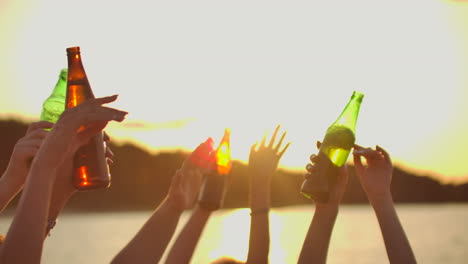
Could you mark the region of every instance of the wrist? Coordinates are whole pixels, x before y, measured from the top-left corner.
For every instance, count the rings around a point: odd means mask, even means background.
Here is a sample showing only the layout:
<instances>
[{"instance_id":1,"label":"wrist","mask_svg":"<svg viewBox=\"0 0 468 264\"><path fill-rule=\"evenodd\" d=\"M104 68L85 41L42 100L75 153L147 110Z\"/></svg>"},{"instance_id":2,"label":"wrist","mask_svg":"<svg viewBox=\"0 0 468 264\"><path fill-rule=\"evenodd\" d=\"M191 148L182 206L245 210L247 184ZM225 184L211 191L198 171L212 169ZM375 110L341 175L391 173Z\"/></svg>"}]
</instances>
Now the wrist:
<instances>
[{"instance_id":1,"label":"wrist","mask_svg":"<svg viewBox=\"0 0 468 264\"><path fill-rule=\"evenodd\" d=\"M25 182L28 172L27 170L22 171L18 169L10 167L10 165L9 165L3 175L0 179L10 188L16 188L21 189Z\"/></svg>"},{"instance_id":2,"label":"wrist","mask_svg":"<svg viewBox=\"0 0 468 264\"><path fill-rule=\"evenodd\" d=\"M393 199L391 194L390 191L376 195L368 195L369 201L373 207L377 207L393 204Z\"/></svg>"},{"instance_id":3,"label":"wrist","mask_svg":"<svg viewBox=\"0 0 468 264\"><path fill-rule=\"evenodd\" d=\"M261 207L257 208L251 208L250 216L251 214L251 216L260 215L268 215L270 210L270 208L268 207L259 208Z\"/></svg>"},{"instance_id":4,"label":"wrist","mask_svg":"<svg viewBox=\"0 0 468 264\"><path fill-rule=\"evenodd\" d=\"M338 205L321 204L317 204L315 210L314 214L326 216L332 218L336 218L336 217L338 213L339 209Z\"/></svg>"},{"instance_id":5,"label":"wrist","mask_svg":"<svg viewBox=\"0 0 468 264\"><path fill-rule=\"evenodd\" d=\"M252 210L266 208L270 208L270 196L259 196L251 195L250 200L250 207Z\"/></svg>"},{"instance_id":6,"label":"wrist","mask_svg":"<svg viewBox=\"0 0 468 264\"><path fill-rule=\"evenodd\" d=\"M164 200L161 205L162 208L169 213L178 214L182 214L182 213L184 210L184 208L181 208L176 201L175 201L169 196L167 196Z\"/></svg>"},{"instance_id":7,"label":"wrist","mask_svg":"<svg viewBox=\"0 0 468 264\"><path fill-rule=\"evenodd\" d=\"M214 211L216 211L202 206L199 205L201 204L197 204L194 210L195 211L199 213L199 214L206 215L211 215L212 212Z\"/></svg>"}]
</instances>

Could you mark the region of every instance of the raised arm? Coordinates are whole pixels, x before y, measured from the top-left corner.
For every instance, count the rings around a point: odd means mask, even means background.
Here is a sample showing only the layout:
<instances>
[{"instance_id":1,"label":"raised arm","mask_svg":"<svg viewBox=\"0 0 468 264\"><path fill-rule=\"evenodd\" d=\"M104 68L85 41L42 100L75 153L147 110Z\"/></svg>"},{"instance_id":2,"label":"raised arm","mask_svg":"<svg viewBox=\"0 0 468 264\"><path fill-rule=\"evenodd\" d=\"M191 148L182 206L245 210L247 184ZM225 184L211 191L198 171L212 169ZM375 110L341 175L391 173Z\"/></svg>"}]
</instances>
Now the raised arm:
<instances>
[{"instance_id":1,"label":"raised arm","mask_svg":"<svg viewBox=\"0 0 468 264\"><path fill-rule=\"evenodd\" d=\"M326 262L330 240L335 222L338 212L339 205L345 191L348 180L348 175L347 166L345 165L338 169L337 183L331 191L329 201L326 203L316 203L315 208L314 215L305 238L300 254L298 263L316 263L320 264ZM310 156L311 163L307 167L308 172L306 177L313 177L315 166L319 161L319 156L314 154ZM318 141L317 148L320 148L320 143Z\"/></svg>"},{"instance_id":2,"label":"raised arm","mask_svg":"<svg viewBox=\"0 0 468 264\"><path fill-rule=\"evenodd\" d=\"M202 174L197 168L184 170L179 169L173 177L169 191L167 195L163 201L143 226L129 243L116 255L112 261L113 264L126 263L137 263L141 264L148 263L158 263L162 256L176 229L180 216L184 210L192 207L195 199L200 187L202 179Z\"/></svg>"},{"instance_id":3,"label":"raised arm","mask_svg":"<svg viewBox=\"0 0 468 264\"><path fill-rule=\"evenodd\" d=\"M115 100L117 96L112 96L90 100L76 107L68 109L64 112L58 122L46 137L34 159L25 184L24 189L11 225L6 236L0 255L0 263L40 263L47 221L49 213L50 201L54 182L57 175L58 168L69 155L73 155L78 148L90 139L94 135L103 129L110 120L122 121L127 113L122 111L102 106L102 104L109 103Z\"/></svg>"},{"instance_id":4,"label":"raised arm","mask_svg":"<svg viewBox=\"0 0 468 264\"><path fill-rule=\"evenodd\" d=\"M277 168L280 159L291 143L287 143L285 147L281 149L281 146L286 135L285 131L275 146L276 137L280 128L278 124L268 144L266 142L266 134L263 138L260 144L256 143L251 147L248 166L250 186L250 197L251 219L249 245L247 263L257 264L268 263L270 241L269 228L270 192L271 186L271 179Z\"/></svg>"},{"instance_id":5,"label":"raised arm","mask_svg":"<svg viewBox=\"0 0 468 264\"><path fill-rule=\"evenodd\" d=\"M0 180L0 212L4 210L4 209L9 203L22 189L31 165L32 160L36 154L48 132L44 129L53 127L52 123L45 121L40 121L38 122L34 122L29 125L24 137L20 138L15 145L6 170Z\"/></svg>"},{"instance_id":6,"label":"raised arm","mask_svg":"<svg viewBox=\"0 0 468 264\"><path fill-rule=\"evenodd\" d=\"M179 234L169 252L165 264L189 264L205 227L213 211L218 209L216 208L197 204L192 213L189 219ZM210 173L213 168L215 161L214 155L212 147L203 145L210 144L211 137L210 139L200 145L192 154L195 158L200 157L211 157L204 161L203 158L198 158L197 166L201 167L203 173L206 174ZM205 185L203 191L219 193L224 193L224 190L215 190L215 188L227 188L222 184L214 184L210 185ZM222 195L218 197L222 200L224 198Z\"/></svg>"},{"instance_id":7,"label":"raised arm","mask_svg":"<svg viewBox=\"0 0 468 264\"><path fill-rule=\"evenodd\" d=\"M376 149L366 148L356 145L353 152L355 168L362 186L376 214L379 223L390 263L417 263L409 242L401 224L394 206L392 195L390 191L390 186L392 178L393 168L389 154L382 148L377 145ZM364 165L361 160L361 156L365 158L367 165Z\"/></svg>"},{"instance_id":8,"label":"raised arm","mask_svg":"<svg viewBox=\"0 0 468 264\"><path fill-rule=\"evenodd\" d=\"M165 264L189 264L192 257L202 233L207 223L212 212L211 210L197 206L196 206L187 222L184 227L179 234L170 251L166 260Z\"/></svg>"},{"instance_id":9,"label":"raised arm","mask_svg":"<svg viewBox=\"0 0 468 264\"><path fill-rule=\"evenodd\" d=\"M77 191L77 190L73 185L71 180L73 171L73 162L74 156L70 154L62 163L57 172L58 175L64 175L56 178L54 184L50 204L48 220L46 228L45 237L46 238L52 228L54 228L56 224L58 216L66 205L69 200ZM104 131L104 142L106 142L106 146L105 153L107 162L110 166L113 162L112 158L113 154L109 147L107 143L110 139L108 135Z\"/></svg>"}]
</instances>

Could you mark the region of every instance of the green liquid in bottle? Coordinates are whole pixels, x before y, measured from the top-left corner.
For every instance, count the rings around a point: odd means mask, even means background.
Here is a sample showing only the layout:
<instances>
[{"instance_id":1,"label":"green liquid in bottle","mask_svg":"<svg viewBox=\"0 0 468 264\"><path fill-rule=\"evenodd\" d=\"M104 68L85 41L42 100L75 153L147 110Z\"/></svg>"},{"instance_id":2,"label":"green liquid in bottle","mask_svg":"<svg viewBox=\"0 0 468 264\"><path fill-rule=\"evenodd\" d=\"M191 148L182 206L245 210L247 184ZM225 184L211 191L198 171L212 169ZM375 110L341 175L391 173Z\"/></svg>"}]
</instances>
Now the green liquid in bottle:
<instances>
[{"instance_id":1,"label":"green liquid in bottle","mask_svg":"<svg viewBox=\"0 0 468 264\"><path fill-rule=\"evenodd\" d=\"M61 70L56 86L50 95L43 103L42 111L40 115L40 121L48 121L52 123L56 123L65 109L65 103L66 89L68 70L65 68ZM50 130L49 128L45 130Z\"/></svg>"},{"instance_id":2,"label":"green liquid in bottle","mask_svg":"<svg viewBox=\"0 0 468 264\"><path fill-rule=\"evenodd\" d=\"M347 127L343 126L331 126L327 131L320 150L324 153L335 166L340 167L344 165L355 142L355 136L352 130Z\"/></svg>"}]
</instances>

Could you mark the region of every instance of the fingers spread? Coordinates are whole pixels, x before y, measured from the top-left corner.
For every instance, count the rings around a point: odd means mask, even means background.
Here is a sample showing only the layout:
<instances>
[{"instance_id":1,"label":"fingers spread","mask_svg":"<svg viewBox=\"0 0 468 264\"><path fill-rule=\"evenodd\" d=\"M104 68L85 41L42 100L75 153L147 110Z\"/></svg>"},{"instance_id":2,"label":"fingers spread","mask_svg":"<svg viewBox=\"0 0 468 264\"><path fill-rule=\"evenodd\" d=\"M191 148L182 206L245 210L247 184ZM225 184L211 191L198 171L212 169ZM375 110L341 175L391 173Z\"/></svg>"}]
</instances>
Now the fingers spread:
<instances>
[{"instance_id":1,"label":"fingers spread","mask_svg":"<svg viewBox=\"0 0 468 264\"><path fill-rule=\"evenodd\" d=\"M283 149L279 154L279 157L283 157L282 156L288 148L290 146L291 142L288 142Z\"/></svg>"},{"instance_id":2,"label":"fingers spread","mask_svg":"<svg viewBox=\"0 0 468 264\"><path fill-rule=\"evenodd\" d=\"M266 139L268 132L265 132L265 133L260 144L259 148L262 147L266 146L265 145Z\"/></svg>"},{"instance_id":3,"label":"fingers spread","mask_svg":"<svg viewBox=\"0 0 468 264\"><path fill-rule=\"evenodd\" d=\"M277 125L277 126L270 140L269 145L269 146L267 147L272 148L273 145L275 140L280 127L280 125Z\"/></svg>"},{"instance_id":4,"label":"fingers spread","mask_svg":"<svg viewBox=\"0 0 468 264\"><path fill-rule=\"evenodd\" d=\"M279 141L278 142L278 143L275 148L275 149L277 152L280 148L281 144L282 144L287 133L286 130L282 135Z\"/></svg>"}]
</instances>

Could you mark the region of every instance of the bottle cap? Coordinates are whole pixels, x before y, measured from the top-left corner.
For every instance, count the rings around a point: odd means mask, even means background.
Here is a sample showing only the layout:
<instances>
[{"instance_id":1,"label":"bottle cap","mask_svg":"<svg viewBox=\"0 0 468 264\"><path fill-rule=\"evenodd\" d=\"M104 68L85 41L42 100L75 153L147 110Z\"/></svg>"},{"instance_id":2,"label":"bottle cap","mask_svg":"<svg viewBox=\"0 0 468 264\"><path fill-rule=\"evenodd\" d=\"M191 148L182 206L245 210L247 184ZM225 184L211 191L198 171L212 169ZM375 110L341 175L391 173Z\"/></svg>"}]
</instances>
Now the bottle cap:
<instances>
[{"instance_id":1,"label":"bottle cap","mask_svg":"<svg viewBox=\"0 0 468 264\"><path fill-rule=\"evenodd\" d=\"M67 53L80 53L80 47L78 46L74 46L76 47L70 47L66 49Z\"/></svg>"}]
</instances>

